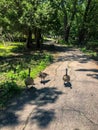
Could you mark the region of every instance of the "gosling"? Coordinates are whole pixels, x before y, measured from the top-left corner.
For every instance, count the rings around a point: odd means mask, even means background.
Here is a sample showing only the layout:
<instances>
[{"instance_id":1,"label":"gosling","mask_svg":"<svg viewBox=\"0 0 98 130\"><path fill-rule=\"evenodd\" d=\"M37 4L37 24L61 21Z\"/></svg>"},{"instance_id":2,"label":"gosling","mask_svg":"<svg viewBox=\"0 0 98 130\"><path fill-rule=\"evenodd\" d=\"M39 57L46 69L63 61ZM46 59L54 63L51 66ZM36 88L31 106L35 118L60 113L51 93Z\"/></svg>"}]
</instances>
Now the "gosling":
<instances>
[{"instance_id":1,"label":"gosling","mask_svg":"<svg viewBox=\"0 0 98 130\"><path fill-rule=\"evenodd\" d=\"M40 72L39 75L40 79L41 77L41 82L43 82L48 74L44 72Z\"/></svg>"}]
</instances>

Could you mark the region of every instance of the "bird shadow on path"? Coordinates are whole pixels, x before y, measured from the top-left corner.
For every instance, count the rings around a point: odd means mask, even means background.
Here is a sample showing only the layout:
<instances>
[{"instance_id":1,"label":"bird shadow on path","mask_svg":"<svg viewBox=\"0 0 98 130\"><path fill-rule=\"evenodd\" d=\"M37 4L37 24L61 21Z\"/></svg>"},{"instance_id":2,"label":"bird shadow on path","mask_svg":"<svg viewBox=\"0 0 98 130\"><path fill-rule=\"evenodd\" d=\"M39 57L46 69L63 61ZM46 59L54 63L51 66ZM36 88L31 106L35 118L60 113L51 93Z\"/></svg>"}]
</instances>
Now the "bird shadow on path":
<instances>
[{"instance_id":1,"label":"bird shadow on path","mask_svg":"<svg viewBox=\"0 0 98 130\"><path fill-rule=\"evenodd\" d=\"M49 79L47 80L40 81L40 83L44 84L44 85L50 81Z\"/></svg>"},{"instance_id":2,"label":"bird shadow on path","mask_svg":"<svg viewBox=\"0 0 98 130\"><path fill-rule=\"evenodd\" d=\"M67 87L71 89L72 89L72 85L71 82L64 82L64 87L66 87L67 89Z\"/></svg>"}]
</instances>

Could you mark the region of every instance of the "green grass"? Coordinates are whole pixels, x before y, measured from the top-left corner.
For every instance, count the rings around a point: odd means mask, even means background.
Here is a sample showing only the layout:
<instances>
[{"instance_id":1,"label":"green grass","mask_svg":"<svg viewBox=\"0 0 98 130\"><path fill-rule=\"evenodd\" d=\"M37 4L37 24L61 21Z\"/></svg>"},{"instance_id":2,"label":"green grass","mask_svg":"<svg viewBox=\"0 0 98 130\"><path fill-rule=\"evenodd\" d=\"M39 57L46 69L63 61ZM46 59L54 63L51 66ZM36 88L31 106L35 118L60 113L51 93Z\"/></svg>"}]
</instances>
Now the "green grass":
<instances>
[{"instance_id":1,"label":"green grass","mask_svg":"<svg viewBox=\"0 0 98 130\"><path fill-rule=\"evenodd\" d=\"M0 56L1 56L5 57L6 55L6 57L12 55L14 55L16 53L15 50L17 50L17 52L20 51L21 49L21 52L24 48L23 43L17 43L19 42L14 43L16 42L11 43L7 42L4 44L0 43Z\"/></svg>"},{"instance_id":2,"label":"green grass","mask_svg":"<svg viewBox=\"0 0 98 130\"><path fill-rule=\"evenodd\" d=\"M4 81L6 82L2 82L0 85L0 87L2 91L0 93L0 108L4 108L9 100L10 99L16 96L20 93L22 89L21 90L21 86L19 86L15 83L17 82L11 81Z\"/></svg>"},{"instance_id":3,"label":"green grass","mask_svg":"<svg viewBox=\"0 0 98 130\"><path fill-rule=\"evenodd\" d=\"M38 51L28 51L24 48L24 44L22 43L12 43L5 45L4 45L0 43L0 77L0 106L3 107L6 105L7 101L14 97L15 96L21 91L23 90L25 86L24 81L28 74L28 69L30 66L31 70L31 77L36 78L38 76L39 72L45 69L45 67L51 63L53 59L50 53L46 52L46 51L42 53Z\"/></svg>"},{"instance_id":4,"label":"green grass","mask_svg":"<svg viewBox=\"0 0 98 130\"><path fill-rule=\"evenodd\" d=\"M89 50L85 47L81 47L83 48L80 48L80 50L88 55L93 57L97 57L98 56L97 52L93 51L94 50Z\"/></svg>"}]
</instances>

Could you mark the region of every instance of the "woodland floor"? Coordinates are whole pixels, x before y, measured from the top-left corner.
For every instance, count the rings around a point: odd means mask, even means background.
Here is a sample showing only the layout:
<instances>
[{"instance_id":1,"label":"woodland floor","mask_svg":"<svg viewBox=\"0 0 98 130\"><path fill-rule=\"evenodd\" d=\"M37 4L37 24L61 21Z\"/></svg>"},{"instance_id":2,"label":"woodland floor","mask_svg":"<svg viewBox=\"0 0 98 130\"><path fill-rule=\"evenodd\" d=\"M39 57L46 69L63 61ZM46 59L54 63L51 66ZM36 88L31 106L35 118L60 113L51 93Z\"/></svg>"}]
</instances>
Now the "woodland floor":
<instances>
[{"instance_id":1,"label":"woodland floor","mask_svg":"<svg viewBox=\"0 0 98 130\"><path fill-rule=\"evenodd\" d=\"M33 88L29 88L29 89L24 91L18 98L11 101L8 106L6 110L0 112L0 130L98 130L98 64L87 56L81 52L77 49L73 48L69 48L58 45L55 48L54 54L53 54L55 58L54 62L43 71L49 74L46 78L44 84L40 83L40 81L39 77L35 79L35 85L34 87L36 88L35 93ZM68 75L69 73L71 79L70 83L67 84L67 87L65 86L63 81L62 78L65 73L65 68L68 68Z\"/></svg>"}]
</instances>

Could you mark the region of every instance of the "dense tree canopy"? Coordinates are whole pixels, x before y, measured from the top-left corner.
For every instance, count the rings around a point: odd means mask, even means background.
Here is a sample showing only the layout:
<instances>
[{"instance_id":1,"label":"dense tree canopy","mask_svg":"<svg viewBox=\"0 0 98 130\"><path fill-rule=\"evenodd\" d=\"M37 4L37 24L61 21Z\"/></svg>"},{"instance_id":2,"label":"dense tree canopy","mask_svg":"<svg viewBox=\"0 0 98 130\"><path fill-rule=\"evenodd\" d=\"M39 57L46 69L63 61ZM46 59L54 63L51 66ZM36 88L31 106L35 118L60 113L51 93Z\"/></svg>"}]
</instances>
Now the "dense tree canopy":
<instances>
[{"instance_id":1,"label":"dense tree canopy","mask_svg":"<svg viewBox=\"0 0 98 130\"><path fill-rule=\"evenodd\" d=\"M97 34L98 32L98 18L97 20L98 14L98 1L96 0L47 0L4 0L0 1L0 28L2 28L2 34L4 35L6 31L12 35L18 34L25 35L27 39L27 45L28 49L31 46L32 42L32 34L34 34L36 43L38 48L40 47L41 40L42 38L42 34L45 35L49 34L54 35L62 36L67 43L71 40L75 40L78 44L82 45L88 41L91 40L97 40L98 38Z\"/></svg>"}]
</instances>

